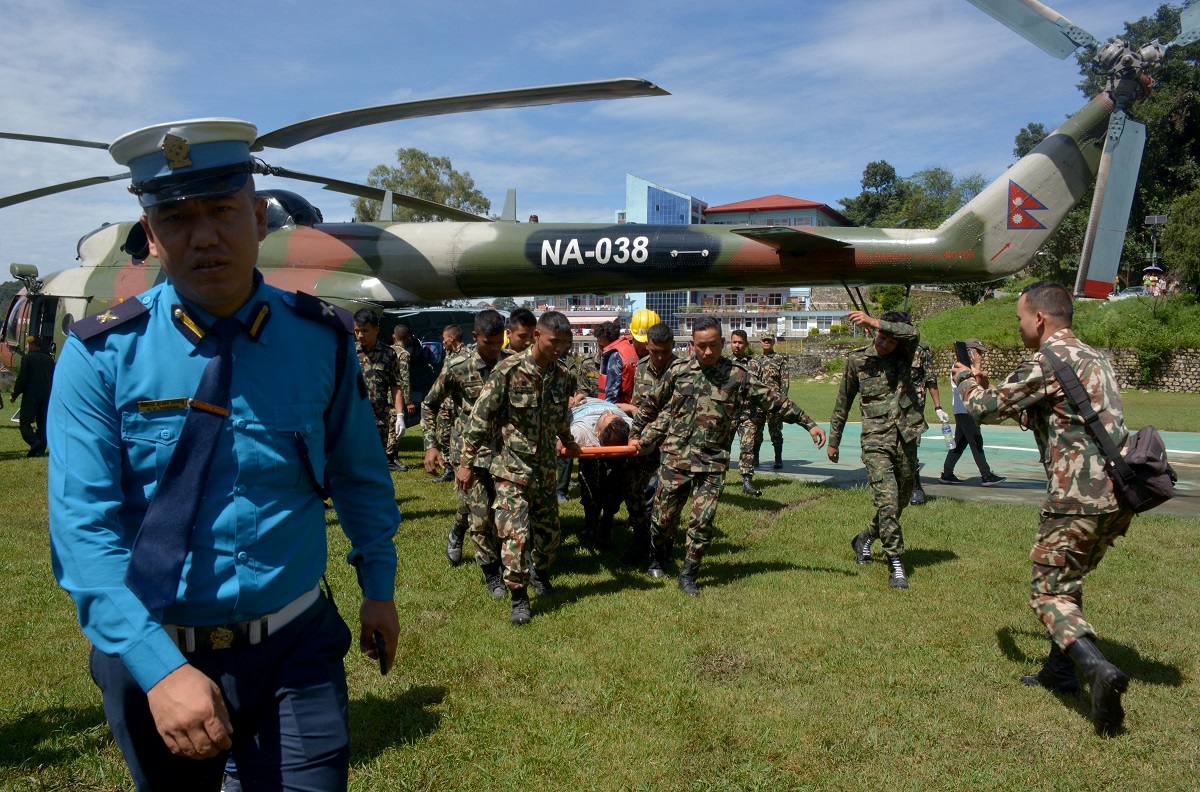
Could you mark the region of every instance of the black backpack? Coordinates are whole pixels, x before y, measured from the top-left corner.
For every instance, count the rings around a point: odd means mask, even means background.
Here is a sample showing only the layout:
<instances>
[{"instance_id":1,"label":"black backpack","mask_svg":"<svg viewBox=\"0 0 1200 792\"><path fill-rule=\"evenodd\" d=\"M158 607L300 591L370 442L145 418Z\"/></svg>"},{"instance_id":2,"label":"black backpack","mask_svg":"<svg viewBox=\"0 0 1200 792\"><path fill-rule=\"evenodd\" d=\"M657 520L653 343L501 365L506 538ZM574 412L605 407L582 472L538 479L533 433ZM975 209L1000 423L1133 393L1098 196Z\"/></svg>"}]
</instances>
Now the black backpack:
<instances>
[{"instance_id":1,"label":"black backpack","mask_svg":"<svg viewBox=\"0 0 1200 792\"><path fill-rule=\"evenodd\" d=\"M1105 470L1113 482L1116 494L1125 506L1137 514L1155 508L1173 497L1173 488L1177 478L1167 459L1165 445L1158 430L1152 426L1147 426L1129 436L1123 456L1118 450L1093 409L1090 398L1073 370L1057 356L1048 350L1041 351L1051 364L1066 396L1082 418L1089 433L1106 458Z\"/></svg>"}]
</instances>

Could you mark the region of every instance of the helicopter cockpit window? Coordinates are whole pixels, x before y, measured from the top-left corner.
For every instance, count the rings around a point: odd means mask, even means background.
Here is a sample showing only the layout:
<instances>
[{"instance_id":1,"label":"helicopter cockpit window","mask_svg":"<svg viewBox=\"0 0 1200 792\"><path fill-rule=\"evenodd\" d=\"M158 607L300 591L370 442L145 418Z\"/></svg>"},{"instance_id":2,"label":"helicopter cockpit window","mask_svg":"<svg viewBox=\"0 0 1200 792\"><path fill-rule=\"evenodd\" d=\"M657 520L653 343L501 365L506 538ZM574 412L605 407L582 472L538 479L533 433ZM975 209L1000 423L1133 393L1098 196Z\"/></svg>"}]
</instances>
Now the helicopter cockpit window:
<instances>
[{"instance_id":1,"label":"helicopter cockpit window","mask_svg":"<svg viewBox=\"0 0 1200 792\"><path fill-rule=\"evenodd\" d=\"M12 301L3 329L3 338L10 344L16 346L20 340L21 332L21 318L24 313L27 300L25 296L17 296Z\"/></svg>"},{"instance_id":2,"label":"helicopter cockpit window","mask_svg":"<svg viewBox=\"0 0 1200 792\"><path fill-rule=\"evenodd\" d=\"M288 227L295 227L296 224L291 215L274 196L267 194L265 196L267 200L267 211L266 209L268 231L272 232L281 228Z\"/></svg>"}]
</instances>

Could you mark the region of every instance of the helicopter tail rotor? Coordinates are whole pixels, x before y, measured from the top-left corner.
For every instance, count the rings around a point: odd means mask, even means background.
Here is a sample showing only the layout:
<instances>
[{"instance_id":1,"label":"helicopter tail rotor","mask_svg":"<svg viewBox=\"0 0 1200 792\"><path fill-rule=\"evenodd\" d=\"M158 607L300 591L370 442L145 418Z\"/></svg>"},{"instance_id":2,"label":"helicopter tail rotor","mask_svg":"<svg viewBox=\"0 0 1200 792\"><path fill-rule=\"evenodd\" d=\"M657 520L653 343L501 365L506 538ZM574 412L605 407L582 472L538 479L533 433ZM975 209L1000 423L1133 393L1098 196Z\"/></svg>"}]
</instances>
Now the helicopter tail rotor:
<instances>
[{"instance_id":1,"label":"helicopter tail rotor","mask_svg":"<svg viewBox=\"0 0 1200 792\"><path fill-rule=\"evenodd\" d=\"M1151 73L1159 66L1169 46L1200 40L1200 6L1192 6L1181 14L1182 34L1166 46L1155 40L1136 50L1118 38L1104 44L1038 0L967 0L1045 51L1063 60L1080 48L1091 50L1091 68L1108 76L1104 91L1114 107L1096 182L1091 213L1082 249L1075 291L1076 296L1103 297L1110 293L1121 255L1145 143L1145 126L1128 118L1126 111L1154 85Z\"/></svg>"}]
</instances>

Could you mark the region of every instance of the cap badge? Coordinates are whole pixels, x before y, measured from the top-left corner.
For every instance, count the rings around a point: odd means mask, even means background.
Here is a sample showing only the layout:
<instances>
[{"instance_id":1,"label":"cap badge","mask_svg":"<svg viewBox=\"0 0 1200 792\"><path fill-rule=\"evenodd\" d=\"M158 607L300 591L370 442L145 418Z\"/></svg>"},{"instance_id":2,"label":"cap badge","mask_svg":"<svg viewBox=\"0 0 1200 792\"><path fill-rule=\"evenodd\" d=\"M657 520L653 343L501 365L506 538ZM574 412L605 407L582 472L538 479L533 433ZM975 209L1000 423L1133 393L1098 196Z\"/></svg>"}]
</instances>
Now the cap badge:
<instances>
[{"instance_id":1,"label":"cap badge","mask_svg":"<svg viewBox=\"0 0 1200 792\"><path fill-rule=\"evenodd\" d=\"M174 170L191 166L190 153L190 148L187 140L171 134L166 134L160 147L167 160L168 167Z\"/></svg>"}]
</instances>

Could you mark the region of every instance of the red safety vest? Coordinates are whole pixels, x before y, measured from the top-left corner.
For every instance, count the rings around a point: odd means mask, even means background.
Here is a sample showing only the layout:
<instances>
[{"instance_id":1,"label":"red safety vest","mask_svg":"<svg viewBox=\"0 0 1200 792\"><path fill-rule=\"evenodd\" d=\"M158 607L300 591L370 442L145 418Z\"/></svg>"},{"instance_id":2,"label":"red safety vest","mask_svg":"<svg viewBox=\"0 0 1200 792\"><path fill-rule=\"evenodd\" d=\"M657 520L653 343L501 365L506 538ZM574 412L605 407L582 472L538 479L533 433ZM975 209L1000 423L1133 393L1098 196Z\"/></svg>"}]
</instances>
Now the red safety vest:
<instances>
[{"instance_id":1,"label":"red safety vest","mask_svg":"<svg viewBox=\"0 0 1200 792\"><path fill-rule=\"evenodd\" d=\"M622 360L622 374L617 403L631 403L636 367L639 358L631 336L623 336L607 346L602 353L597 394L599 398L605 398L607 377L606 373L608 361L612 354L619 354Z\"/></svg>"}]
</instances>

